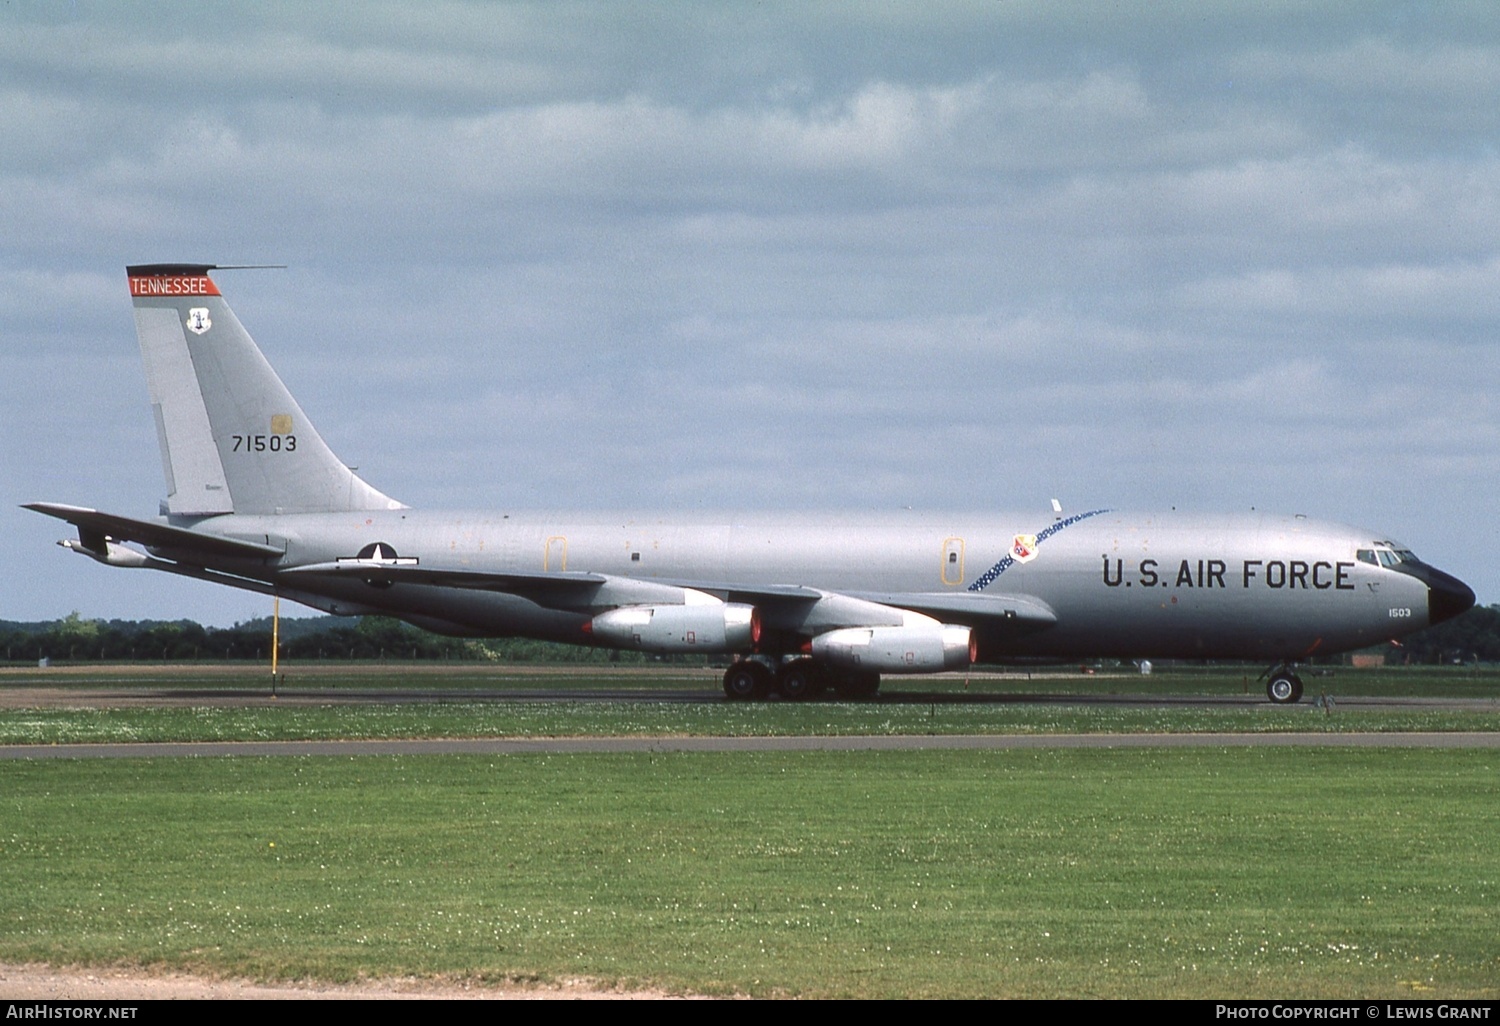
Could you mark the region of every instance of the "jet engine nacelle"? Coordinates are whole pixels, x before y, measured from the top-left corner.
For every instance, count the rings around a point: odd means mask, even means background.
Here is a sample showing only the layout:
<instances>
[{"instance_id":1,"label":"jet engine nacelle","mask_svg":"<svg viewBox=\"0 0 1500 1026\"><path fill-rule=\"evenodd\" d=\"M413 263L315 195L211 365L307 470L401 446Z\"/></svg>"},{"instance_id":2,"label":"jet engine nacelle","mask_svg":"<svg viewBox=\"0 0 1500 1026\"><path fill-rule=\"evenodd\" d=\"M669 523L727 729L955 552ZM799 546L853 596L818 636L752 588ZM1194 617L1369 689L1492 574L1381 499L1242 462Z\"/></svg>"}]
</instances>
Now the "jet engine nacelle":
<instances>
[{"instance_id":1,"label":"jet engine nacelle","mask_svg":"<svg viewBox=\"0 0 1500 1026\"><path fill-rule=\"evenodd\" d=\"M137 568L145 566L150 562L150 557L129 547L105 540L103 552L89 547L78 539L65 539L58 542L60 546L90 557L107 565Z\"/></svg>"},{"instance_id":2,"label":"jet engine nacelle","mask_svg":"<svg viewBox=\"0 0 1500 1026\"><path fill-rule=\"evenodd\" d=\"M893 674L935 672L965 668L974 662L977 655L976 642L967 626L934 624L839 629L814 637L811 642L812 657L841 668Z\"/></svg>"},{"instance_id":3,"label":"jet engine nacelle","mask_svg":"<svg viewBox=\"0 0 1500 1026\"><path fill-rule=\"evenodd\" d=\"M594 617L586 627L595 637L616 646L661 653L704 652L723 653L749 651L760 638L760 619L754 607L746 604L714 602L710 604L659 605L628 606L609 611Z\"/></svg>"}]
</instances>

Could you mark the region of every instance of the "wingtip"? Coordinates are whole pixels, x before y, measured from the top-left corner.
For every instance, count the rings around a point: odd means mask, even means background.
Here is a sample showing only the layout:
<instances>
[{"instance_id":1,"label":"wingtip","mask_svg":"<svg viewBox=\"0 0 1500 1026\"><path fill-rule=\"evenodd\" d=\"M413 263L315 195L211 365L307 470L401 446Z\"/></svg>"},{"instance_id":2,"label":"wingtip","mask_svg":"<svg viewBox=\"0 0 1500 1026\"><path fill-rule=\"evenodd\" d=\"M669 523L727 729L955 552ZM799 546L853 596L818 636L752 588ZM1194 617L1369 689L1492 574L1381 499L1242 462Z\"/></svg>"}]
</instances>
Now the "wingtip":
<instances>
[{"instance_id":1,"label":"wingtip","mask_svg":"<svg viewBox=\"0 0 1500 1026\"><path fill-rule=\"evenodd\" d=\"M99 512L92 508L60 503L44 502L21 503L19 507L48 515L64 518L70 514L93 513Z\"/></svg>"}]
</instances>

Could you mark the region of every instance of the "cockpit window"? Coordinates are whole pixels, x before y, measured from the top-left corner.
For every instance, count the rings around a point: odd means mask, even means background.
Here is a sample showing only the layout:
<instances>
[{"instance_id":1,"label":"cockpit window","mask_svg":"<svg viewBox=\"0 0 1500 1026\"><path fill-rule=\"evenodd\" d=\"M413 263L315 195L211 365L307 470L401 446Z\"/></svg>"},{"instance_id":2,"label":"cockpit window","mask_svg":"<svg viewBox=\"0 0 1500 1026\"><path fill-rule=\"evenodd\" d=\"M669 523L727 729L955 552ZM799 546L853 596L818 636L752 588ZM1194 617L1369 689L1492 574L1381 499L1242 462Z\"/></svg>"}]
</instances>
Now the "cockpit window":
<instances>
[{"instance_id":1,"label":"cockpit window","mask_svg":"<svg viewBox=\"0 0 1500 1026\"><path fill-rule=\"evenodd\" d=\"M1375 549L1359 549L1356 553L1357 560L1373 565L1378 565L1390 568L1406 562L1416 563L1420 562L1412 551L1398 547L1392 542L1375 542Z\"/></svg>"}]
</instances>

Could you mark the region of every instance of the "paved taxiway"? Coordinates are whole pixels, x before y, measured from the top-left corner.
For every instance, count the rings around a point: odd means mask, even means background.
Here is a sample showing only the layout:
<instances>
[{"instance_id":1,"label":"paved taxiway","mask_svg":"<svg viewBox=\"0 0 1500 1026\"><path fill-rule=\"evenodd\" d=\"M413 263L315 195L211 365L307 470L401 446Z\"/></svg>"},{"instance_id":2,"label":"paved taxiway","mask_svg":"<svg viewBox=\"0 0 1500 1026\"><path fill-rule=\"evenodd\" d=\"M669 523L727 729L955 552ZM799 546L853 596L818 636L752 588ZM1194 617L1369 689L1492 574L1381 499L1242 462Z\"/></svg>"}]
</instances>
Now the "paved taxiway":
<instances>
[{"instance_id":1,"label":"paved taxiway","mask_svg":"<svg viewBox=\"0 0 1500 1026\"><path fill-rule=\"evenodd\" d=\"M1393 733L1239 733L829 736L779 737L632 737L606 738L386 740L15 745L0 746L0 759L317 756L343 756L464 754L497 755L519 754L840 751L983 750L1076 748L1225 747L1500 748L1500 733L1470 732L1397 732Z\"/></svg>"}]
</instances>

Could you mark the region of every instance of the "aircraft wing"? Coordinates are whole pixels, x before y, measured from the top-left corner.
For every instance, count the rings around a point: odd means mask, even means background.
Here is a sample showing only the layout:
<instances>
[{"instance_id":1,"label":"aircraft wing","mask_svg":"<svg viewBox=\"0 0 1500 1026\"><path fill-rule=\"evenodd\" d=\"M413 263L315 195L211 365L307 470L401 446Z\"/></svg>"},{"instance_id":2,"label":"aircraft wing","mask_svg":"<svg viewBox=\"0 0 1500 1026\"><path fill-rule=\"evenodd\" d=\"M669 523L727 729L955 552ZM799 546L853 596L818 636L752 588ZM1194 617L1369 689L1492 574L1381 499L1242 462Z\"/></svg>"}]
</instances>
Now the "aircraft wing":
<instances>
[{"instance_id":1,"label":"aircraft wing","mask_svg":"<svg viewBox=\"0 0 1500 1026\"><path fill-rule=\"evenodd\" d=\"M993 595L967 592L949 593L873 593L855 592L853 597L919 612L944 622L987 628L1004 627L1018 634L1042 630L1059 622L1056 613L1048 604L1037 598L1022 594Z\"/></svg>"},{"instance_id":2,"label":"aircraft wing","mask_svg":"<svg viewBox=\"0 0 1500 1026\"><path fill-rule=\"evenodd\" d=\"M637 578L576 571L535 572L478 570L464 567L422 566L412 560L376 555L366 558L346 558L283 570L279 576L284 580L305 582L315 578L352 578L383 585L396 584L489 591L518 595L545 607L575 611L592 611L655 603L670 604L682 603L684 589L703 591L728 601L759 604L768 600L794 601L807 605L817 602L825 593L805 588L774 586L752 589L727 589L721 585Z\"/></svg>"},{"instance_id":3,"label":"aircraft wing","mask_svg":"<svg viewBox=\"0 0 1500 1026\"><path fill-rule=\"evenodd\" d=\"M306 565L283 571L289 576L318 575L354 577L388 583L402 583L526 594L537 589L595 585L628 580L643 584L695 589L717 595L727 601L744 602L787 600L816 601L827 593L800 586L778 585L743 586L696 580L625 578L588 572L566 571L539 572L517 571L480 571L464 568L422 567L374 558L349 559Z\"/></svg>"},{"instance_id":4,"label":"aircraft wing","mask_svg":"<svg viewBox=\"0 0 1500 1026\"><path fill-rule=\"evenodd\" d=\"M903 623L902 611L916 612L940 621L1020 634L1043 630L1058 621L1049 605L1031 596L961 593L838 593L799 585L749 584L701 579L643 579L584 572L483 571L465 568L428 567L378 558L348 558L281 571L284 578L333 577L356 578L372 582L493 591L519 595L547 607L571 609L604 608L667 601L662 589L689 589L713 595L729 603L751 604L759 608L768 624L809 634L850 626L891 626Z\"/></svg>"},{"instance_id":5,"label":"aircraft wing","mask_svg":"<svg viewBox=\"0 0 1500 1026\"><path fill-rule=\"evenodd\" d=\"M652 578L652 582L677 587L689 588L716 595L726 601L753 604L802 603L816 602L828 596L829 592L798 585L755 585L733 584L720 581L689 579L670 579Z\"/></svg>"},{"instance_id":6,"label":"aircraft wing","mask_svg":"<svg viewBox=\"0 0 1500 1026\"><path fill-rule=\"evenodd\" d=\"M920 613L942 622L989 628L1006 628L1016 634L1037 632L1059 622L1055 611L1044 601L1024 594L934 593L905 593L831 592L798 585L747 585L708 580L652 578L655 583L684 587L713 594L727 602L754 604L769 614L796 615L811 623L829 615L835 605L844 607L835 618L846 621L839 626L878 625L888 622L879 613L885 609L905 610ZM872 615L869 625L860 623L861 614Z\"/></svg>"},{"instance_id":7,"label":"aircraft wing","mask_svg":"<svg viewBox=\"0 0 1500 1026\"><path fill-rule=\"evenodd\" d=\"M139 520L107 513L88 508L54 503L27 503L22 507L66 521L78 528L81 542L90 552L101 553L106 551L106 540L136 542L152 548L201 553L205 556L262 559L283 555L283 550L265 544L207 534L158 522Z\"/></svg>"},{"instance_id":8,"label":"aircraft wing","mask_svg":"<svg viewBox=\"0 0 1500 1026\"><path fill-rule=\"evenodd\" d=\"M347 558L336 561L305 565L282 571L283 576L299 577L320 576L357 578L370 581L526 594L539 590L579 589L601 585L611 579L607 576L584 572L479 571L460 568L437 568L406 565L376 558Z\"/></svg>"}]
</instances>

